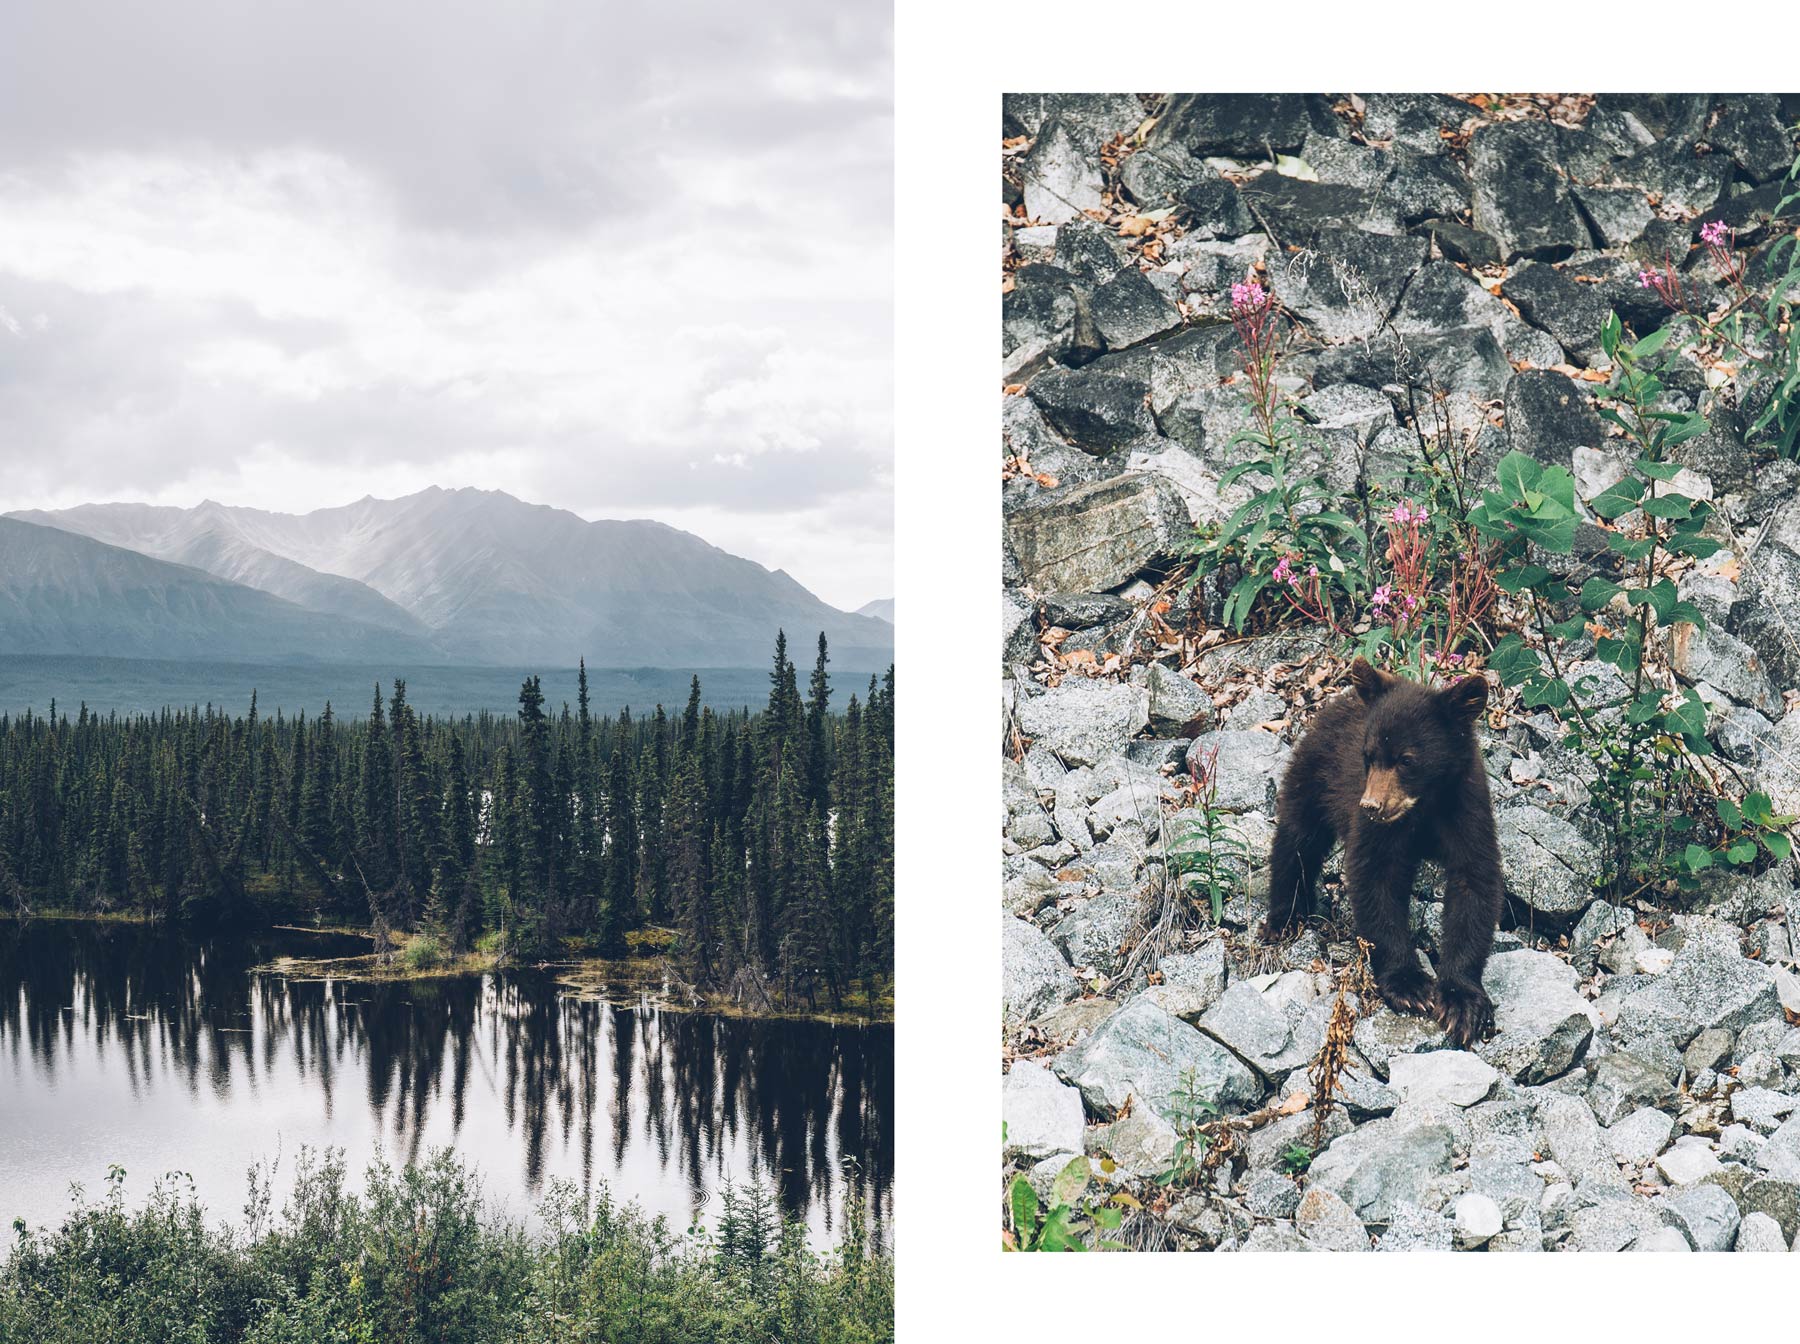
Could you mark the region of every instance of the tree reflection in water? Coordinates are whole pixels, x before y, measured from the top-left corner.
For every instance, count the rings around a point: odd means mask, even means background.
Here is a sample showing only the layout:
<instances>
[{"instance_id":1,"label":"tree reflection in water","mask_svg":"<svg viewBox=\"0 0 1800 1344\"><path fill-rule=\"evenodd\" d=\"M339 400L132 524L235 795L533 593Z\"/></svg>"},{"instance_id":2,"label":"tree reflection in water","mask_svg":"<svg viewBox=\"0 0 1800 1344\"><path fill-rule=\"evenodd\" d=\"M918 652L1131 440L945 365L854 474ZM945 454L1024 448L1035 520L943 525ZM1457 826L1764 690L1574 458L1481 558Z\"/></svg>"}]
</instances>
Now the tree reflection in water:
<instances>
[{"instance_id":1,"label":"tree reflection in water","mask_svg":"<svg viewBox=\"0 0 1800 1344\"><path fill-rule=\"evenodd\" d=\"M833 1232L845 1194L845 1159L851 1159L882 1236L891 1222L893 1030L723 1018L561 997L552 976L529 971L385 984L300 979L250 970L279 955L334 956L365 950L357 940L280 932L196 941L154 928L41 920L0 925L0 1220L59 1221L71 1180L95 1185L113 1160L150 1175L175 1168L193 1171L203 1197L219 1215L235 1212L247 1163L305 1143L345 1146L354 1169L379 1142L394 1158L417 1159L430 1147L453 1142L481 1168L489 1193L523 1214L556 1176L590 1189L600 1182L680 1225L701 1217L723 1181L760 1175L823 1240Z\"/></svg>"}]
</instances>

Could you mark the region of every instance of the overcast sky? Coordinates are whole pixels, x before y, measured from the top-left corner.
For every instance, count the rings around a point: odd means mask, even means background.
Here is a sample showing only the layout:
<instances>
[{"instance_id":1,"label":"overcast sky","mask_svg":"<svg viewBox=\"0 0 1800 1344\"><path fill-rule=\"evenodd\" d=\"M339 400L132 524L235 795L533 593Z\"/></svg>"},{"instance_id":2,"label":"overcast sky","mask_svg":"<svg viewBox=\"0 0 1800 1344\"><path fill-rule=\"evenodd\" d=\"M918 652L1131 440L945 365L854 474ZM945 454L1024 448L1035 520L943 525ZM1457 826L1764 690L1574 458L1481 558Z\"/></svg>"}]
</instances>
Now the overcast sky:
<instances>
[{"instance_id":1,"label":"overcast sky","mask_svg":"<svg viewBox=\"0 0 1800 1344\"><path fill-rule=\"evenodd\" d=\"M841 608L892 594L892 7L884 0L778 0L773 4L506 0L160 0L153 5L50 0L0 9L0 511L126 498L189 506L205 498L292 512L439 485L494 488L593 517L656 517L795 577Z\"/></svg>"}]
</instances>

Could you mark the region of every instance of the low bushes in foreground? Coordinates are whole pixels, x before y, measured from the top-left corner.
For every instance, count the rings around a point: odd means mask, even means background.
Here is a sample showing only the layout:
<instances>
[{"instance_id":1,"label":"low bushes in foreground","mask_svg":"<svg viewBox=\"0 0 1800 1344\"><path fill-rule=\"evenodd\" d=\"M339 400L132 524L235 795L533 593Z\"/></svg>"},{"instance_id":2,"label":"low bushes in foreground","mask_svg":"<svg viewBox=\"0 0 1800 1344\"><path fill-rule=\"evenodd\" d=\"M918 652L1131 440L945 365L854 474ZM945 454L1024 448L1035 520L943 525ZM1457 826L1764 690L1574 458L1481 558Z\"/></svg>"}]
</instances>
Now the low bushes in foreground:
<instances>
[{"instance_id":1,"label":"low bushes in foreground","mask_svg":"<svg viewBox=\"0 0 1800 1344\"><path fill-rule=\"evenodd\" d=\"M14 1223L15 1243L0 1268L0 1344L215 1344L414 1344L549 1342L817 1341L834 1344L893 1339L892 1258L869 1249L864 1210L852 1204L838 1248L820 1256L762 1186L726 1190L716 1230L683 1234L602 1190L590 1199L559 1183L541 1207L538 1231L493 1216L471 1171L447 1149L404 1169L372 1161L360 1195L349 1188L340 1154L302 1155L294 1191L275 1215L265 1173L253 1172L245 1219L236 1227L208 1225L204 1211L179 1176L160 1181L142 1209L126 1207L123 1169L112 1168L104 1199L79 1202L59 1229L36 1232Z\"/></svg>"}]
</instances>

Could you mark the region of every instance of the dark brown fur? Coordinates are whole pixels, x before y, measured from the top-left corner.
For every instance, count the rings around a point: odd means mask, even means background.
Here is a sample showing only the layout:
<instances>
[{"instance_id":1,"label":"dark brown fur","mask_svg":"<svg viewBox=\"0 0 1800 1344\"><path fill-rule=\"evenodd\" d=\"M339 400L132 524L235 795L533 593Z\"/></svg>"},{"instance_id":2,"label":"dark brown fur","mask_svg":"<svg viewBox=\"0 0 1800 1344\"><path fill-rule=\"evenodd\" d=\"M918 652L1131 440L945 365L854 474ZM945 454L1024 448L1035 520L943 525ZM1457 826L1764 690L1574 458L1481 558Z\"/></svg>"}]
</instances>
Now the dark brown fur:
<instances>
[{"instance_id":1,"label":"dark brown fur","mask_svg":"<svg viewBox=\"0 0 1800 1344\"><path fill-rule=\"evenodd\" d=\"M1343 869L1359 936L1373 944L1373 972L1384 999L1397 1010L1432 1014L1460 1046L1473 1044L1492 1022L1492 1004L1480 982L1502 906L1504 886L1489 790L1474 731L1486 703L1487 685L1471 676L1439 692L1376 670L1359 658L1351 671L1356 690L1327 702L1292 756L1279 792L1277 829L1271 861L1271 908L1264 938L1285 938L1314 912L1319 869L1337 840L1345 845ZM1411 893L1419 863L1436 860L1446 872L1442 949L1435 982L1420 969L1409 929Z\"/></svg>"}]
</instances>

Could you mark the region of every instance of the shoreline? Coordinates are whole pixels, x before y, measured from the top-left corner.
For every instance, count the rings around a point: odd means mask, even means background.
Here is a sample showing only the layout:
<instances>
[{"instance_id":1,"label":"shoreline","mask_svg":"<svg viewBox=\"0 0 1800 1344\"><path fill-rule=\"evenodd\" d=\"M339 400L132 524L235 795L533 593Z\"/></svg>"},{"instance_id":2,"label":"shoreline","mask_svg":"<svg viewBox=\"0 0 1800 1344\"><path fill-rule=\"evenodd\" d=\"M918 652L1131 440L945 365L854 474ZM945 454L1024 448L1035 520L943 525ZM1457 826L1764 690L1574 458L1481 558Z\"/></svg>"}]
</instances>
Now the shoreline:
<instances>
[{"instance_id":1,"label":"shoreline","mask_svg":"<svg viewBox=\"0 0 1800 1344\"><path fill-rule=\"evenodd\" d=\"M843 1009L774 1006L757 1009L718 991L698 991L672 974L666 953L610 958L579 956L509 964L494 952L472 951L430 966L409 966L398 953L381 964L374 953L345 957L278 957L251 969L301 979L358 981L368 983L403 983L516 970L554 973L560 994L569 997L623 1004L650 1002L663 1011L778 1021L808 1021L837 1026L893 1026L896 1019L891 991L879 999L873 1015L850 1005L862 1001L862 990L852 990ZM45 910L21 916L14 912L0 913L0 921L22 923L34 920L148 926L165 922L140 913ZM375 940L371 930L349 926L281 923L256 926L243 932L276 931ZM631 940L639 946L667 946L666 931L652 929ZM390 944L404 948L408 936L390 930Z\"/></svg>"}]
</instances>

